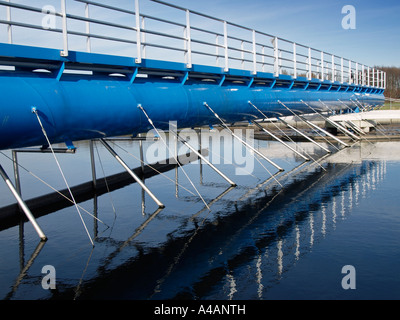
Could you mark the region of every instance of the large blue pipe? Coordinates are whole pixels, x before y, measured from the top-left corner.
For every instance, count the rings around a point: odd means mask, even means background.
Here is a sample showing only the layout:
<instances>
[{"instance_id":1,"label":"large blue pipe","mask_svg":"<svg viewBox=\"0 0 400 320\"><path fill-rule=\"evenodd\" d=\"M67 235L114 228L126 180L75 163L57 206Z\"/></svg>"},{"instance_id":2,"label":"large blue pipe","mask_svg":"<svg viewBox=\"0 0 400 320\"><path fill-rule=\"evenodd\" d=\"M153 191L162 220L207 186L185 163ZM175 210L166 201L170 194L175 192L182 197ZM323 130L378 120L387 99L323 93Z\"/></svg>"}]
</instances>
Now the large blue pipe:
<instances>
[{"instance_id":1,"label":"large blue pipe","mask_svg":"<svg viewBox=\"0 0 400 320\"><path fill-rule=\"evenodd\" d=\"M159 129L168 129L168 121L177 121L179 126L183 128L219 123L204 105L204 101L229 123L260 118L259 112L249 104L249 100L268 116L292 114L277 101L283 101L286 106L300 113L312 112L301 100L305 101L314 108L322 108L321 100L333 109L344 108L339 99L352 108L356 107L351 100L356 100L373 105L380 105L385 101L381 90L372 90L370 94L358 92L354 90L321 90L302 88L296 89L270 86L257 82L246 73L243 79L248 81L210 81L206 75L201 79L204 70L215 72L214 77L224 79L223 71L209 67L202 67L201 72L197 72L197 78L189 76L187 81L170 77L152 76L154 70L167 73L172 71L161 68L171 64L151 60L144 63L144 73L151 63L153 72L146 77L138 77L131 81L127 78L111 76L104 73L95 73L91 75L63 73L64 69L51 73L33 72L34 68L17 68L13 72L4 71L0 73L0 150L45 145L46 141L32 108L36 108L52 144L105 137L135 134L148 131L151 127L141 110L136 107L141 104ZM7 45L2 45L2 51L8 52L7 64L40 63L52 67L70 63L75 66L79 63L88 69L112 63L123 71L127 68L138 71L139 67L126 58L78 53L70 53L69 60L60 57L56 50ZM186 69L179 64L175 72L187 73ZM230 75L245 74L239 70L233 70ZM269 80L274 81L273 74Z\"/></svg>"},{"instance_id":2,"label":"large blue pipe","mask_svg":"<svg viewBox=\"0 0 400 320\"><path fill-rule=\"evenodd\" d=\"M382 95L357 95L347 92L326 92L311 90L301 90L276 89L236 85L222 86L204 83L192 83L184 84L152 79L139 80L132 84L128 81L97 77L89 77L73 75L63 77L62 81L33 73L27 74L3 74L0 78L1 104L0 115L0 149L7 149L41 145L47 144L36 117L32 112L32 106L37 109L52 143L83 140L105 137L140 133L151 129L141 110L137 108L138 104L142 105L158 128L168 128L168 120L177 121L180 127L191 127L212 124L218 122L204 106L204 101L229 123L260 118L260 114L248 102L250 101L270 116L274 116L278 113L285 115L291 114L278 103L278 99L297 112L310 113L310 109L299 100L306 101L316 108L321 107L320 99L334 108L343 107L337 100L340 99L354 109L354 105L349 99L356 99L373 104L382 104Z\"/></svg>"}]
</instances>

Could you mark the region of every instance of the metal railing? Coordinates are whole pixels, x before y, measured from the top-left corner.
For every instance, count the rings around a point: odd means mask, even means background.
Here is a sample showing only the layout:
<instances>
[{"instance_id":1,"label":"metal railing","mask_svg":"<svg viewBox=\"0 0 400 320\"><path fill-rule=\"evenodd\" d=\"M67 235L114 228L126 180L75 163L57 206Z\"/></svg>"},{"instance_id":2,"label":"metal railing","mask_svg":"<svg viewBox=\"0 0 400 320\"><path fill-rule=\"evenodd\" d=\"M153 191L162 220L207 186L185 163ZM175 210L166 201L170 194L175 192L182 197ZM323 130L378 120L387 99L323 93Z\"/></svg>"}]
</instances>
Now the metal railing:
<instances>
[{"instance_id":1,"label":"metal railing","mask_svg":"<svg viewBox=\"0 0 400 320\"><path fill-rule=\"evenodd\" d=\"M382 89L386 89L386 73L382 71L348 59L211 16L158 0L132 0L132 8L126 9L91 0L47 0L54 3L41 8L32 6L30 1L25 4L17 3L12 0L0 0L0 24L6 27L5 32L0 33L0 42L7 42L13 44L23 44L30 42L38 46L62 48L61 55L67 57L70 50L104 53L110 51L114 54L135 57L136 63L140 64L144 58L148 58L182 62L189 68L196 64L221 67L227 72L232 68L250 71L255 75L260 72L272 73L277 77L282 74L289 75L296 79L300 77L341 84L345 83ZM25 29L37 30L35 36L26 34ZM43 31L60 35L56 37L43 36ZM111 47L105 43L112 43Z\"/></svg>"}]
</instances>

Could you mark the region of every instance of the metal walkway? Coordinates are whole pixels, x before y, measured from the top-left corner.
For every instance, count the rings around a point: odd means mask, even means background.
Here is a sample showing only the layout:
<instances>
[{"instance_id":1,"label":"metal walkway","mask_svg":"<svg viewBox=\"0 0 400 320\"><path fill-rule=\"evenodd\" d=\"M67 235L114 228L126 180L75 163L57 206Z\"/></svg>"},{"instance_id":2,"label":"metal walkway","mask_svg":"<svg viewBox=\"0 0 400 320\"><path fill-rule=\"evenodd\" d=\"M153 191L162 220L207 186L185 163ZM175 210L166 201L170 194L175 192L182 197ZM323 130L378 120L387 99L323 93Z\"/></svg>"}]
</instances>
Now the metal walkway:
<instances>
[{"instance_id":1,"label":"metal walkway","mask_svg":"<svg viewBox=\"0 0 400 320\"><path fill-rule=\"evenodd\" d=\"M322 87L327 84L337 90L351 90L357 92L378 93L385 88L386 76L384 72L351 60L240 25L158 0L146 1L132 0L130 8L121 8L98 2L85 0L74 0L48 1L49 5L40 8L31 6L30 0L25 3L2 0L0 5L8 18L0 20L0 24L7 26L7 39L9 44L24 44L39 47L61 49L60 56L66 58L54 57L60 62L74 62L76 53L71 51L94 53L105 53L121 56L135 57L135 64L116 60L114 64L130 68L142 64L145 58L183 63L188 71L196 71L196 65L214 66L218 69L207 69L210 73L236 75L230 69L240 69L248 72L239 72L239 76L263 78L267 72L278 78L282 74L291 75L283 78L302 82L318 79ZM97 61L95 56L86 57L86 63L102 64L102 60ZM26 29L37 32L31 37L25 37ZM35 59L35 55L31 56L25 51L26 59ZM144 12L155 12L151 16ZM157 66L161 69L169 69L162 66ZM6 56L7 51L0 55Z\"/></svg>"}]
</instances>

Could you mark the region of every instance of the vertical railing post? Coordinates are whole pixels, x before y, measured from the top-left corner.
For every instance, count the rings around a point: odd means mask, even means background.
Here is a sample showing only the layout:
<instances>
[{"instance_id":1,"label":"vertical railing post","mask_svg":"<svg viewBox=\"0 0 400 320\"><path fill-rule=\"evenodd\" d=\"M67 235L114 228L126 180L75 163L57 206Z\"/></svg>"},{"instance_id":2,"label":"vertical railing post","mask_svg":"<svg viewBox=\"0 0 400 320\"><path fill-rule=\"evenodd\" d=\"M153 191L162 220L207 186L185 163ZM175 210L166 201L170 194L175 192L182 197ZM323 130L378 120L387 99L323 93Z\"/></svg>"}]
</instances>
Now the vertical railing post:
<instances>
[{"instance_id":1,"label":"vertical railing post","mask_svg":"<svg viewBox=\"0 0 400 320\"><path fill-rule=\"evenodd\" d=\"M140 15L139 0L135 0L135 12L136 32L136 38L137 52L137 56L135 60L136 63L139 64L142 62L141 41L141 32L140 19Z\"/></svg>"},{"instance_id":2,"label":"vertical railing post","mask_svg":"<svg viewBox=\"0 0 400 320\"><path fill-rule=\"evenodd\" d=\"M265 72L265 48L266 47L262 46L262 52L261 50L262 58L262 72Z\"/></svg>"},{"instance_id":3,"label":"vertical railing post","mask_svg":"<svg viewBox=\"0 0 400 320\"><path fill-rule=\"evenodd\" d=\"M277 77L279 76L279 55L278 38L276 37L275 36L273 40L274 52L274 76Z\"/></svg>"},{"instance_id":4,"label":"vertical railing post","mask_svg":"<svg viewBox=\"0 0 400 320\"><path fill-rule=\"evenodd\" d=\"M228 47L228 34L227 25L227 21L224 21L224 39L225 57L225 64L224 71L227 72L229 71L229 64Z\"/></svg>"},{"instance_id":5,"label":"vertical railing post","mask_svg":"<svg viewBox=\"0 0 400 320\"><path fill-rule=\"evenodd\" d=\"M375 70L376 69L372 68L372 87L375 87Z\"/></svg>"},{"instance_id":6,"label":"vertical railing post","mask_svg":"<svg viewBox=\"0 0 400 320\"><path fill-rule=\"evenodd\" d=\"M144 32L142 32L142 30L145 30L145 18L146 17L142 16L141 23L141 37L142 53L142 59L145 59L146 57L146 33Z\"/></svg>"},{"instance_id":7,"label":"vertical railing post","mask_svg":"<svg viewBox=\"0 0 400 320\"><path fill-rule=\"evenodd\" d=\"M381 82L380 77L381 71L379 70L377 70L377 87L380 88L381 86Z\"/></svg>"},{"instance_id":8,"label":"vertical railing post","mask_svg":"<svg viewBox=\"0 0 400 320\"><path fill-rule=\"evenodd\" d=\"M341 82L343 85L344 81L344 60L342 56L341 61Z\"/></svg>"},{"instance_id":9,"label":"vertical railing post","mask_svg":"<svg viewBox=\"0 0 400 320\"><path fill-rule=\"evenodd\" d=\"M10 24L7 25L8 37L8 43L11 44L12 44L13 40L12 39L12 25ZM7 7L7 21L10 22L11 22L11 7ZM10 2L10 0L7 0L7 2Z\"/></svg>"},{"instance_id":10,"label":"vertical railing post","mask_svg":"<svg viewBox=\"0 0 400 320\"><path fill-rule=\"evenodd\" d=\"M356 69L355 74L356 72L355 77L355 84L358 85L359 85L359 71L358 64L356 61L356 67L355 71Z\"/></svg>"},{"instance_id":11,"label":"vertical railing post","mask_svg":"<svg viewBox=\"0 0 400 320\"><path fill-rule=\"evenodd\" d=\"M336 56L332 55L332 63L331 67L332 77L332 82L335 82L336 78L335 71L336 73L335 66L335 57Z\"/></svg>"},{"instance_id":12,"label":"vertical railing post","mask_svg":"<svg viewBox=\"0 0 400 320\"><path fill-rule=\"evenodd\" d=\"M297 79L297 51L296 53L297 49L296 44L297 43L293 42L293 65L294 79Z\"/></svg>"},{"instance_id":13,"label":"vertical railing post","mask_svg":"<svg viewBox=\"0 0 400 320\"><path fill-rule=\"evenodd\" d=\"M216 41L215 39L216 47L216 67L219 67L219 36L220 35L216 34Z\"/></svg>"},{"instance_id":14,"label":"vertical railing post","mask_svg":"<svg viewBox=\"0 0 400 320\"><path fill-rule=\"evenodd\" d=\"M186 49L185 56L186 56L185 60L187 68L192 68L192 60L191 41L191 35L190 16L190 11L188 10L186 10Z\"/></svg>"},{"instance_id":15,"label":"vertical railing post","mask_svg":"<svg viewBox=\"0 0 400 320\"><path fill-rule=\"evenodd\" d=\"M352 63L350 59L349 62L349 73L348 78L349 76L348 81L348 83L351 84L353 83L352 74Z\"/></svg>"},{"instance_id":16,"label":"vertical railing post","mask_svg":"<svg viewBox=\"0 0 400 320\"><path fill-rule=\"evenodd\" d=\"M364 80L366 80L365 71L365 67L366 66L362 65L362 79L361 77L362 82L362 86L365 86L366 85L366 81Z\"/></svg>"},{"instance_id":17,"label":"vertical railing post","mask_svg":"<svg viewBox=\"0 0 400 320\"><path fill-rule=\"evenodd\" d=\"M88 21L86 23L86 32L87 36L86 40L87 52L90 53L91 51L91 46L90 29L90 22ZM86 3L85 8L85 16L88 20L90 17L89 6L89 3Z\"/></svg>"},{"instance_id":18,"label":"vertical railing post","mask_svg":"<svg viewBox=\"0 0 400 320\"><path fill-rule=\"evenodd\" d=\"M321 67L321 81L324 81L325 77L324 79L324 53L325 52L321 51L321 57L320 61Z\"/></svg>"},{"instance_id":19,"label":"vertical railing post","mask_svg":"<svg viewBox=\"0 0 400 320\"><path fill-rule=\"evenodd\" d=\"M252 32L253 50L253 74L256 75L257 73L257 62L256 39L256 32L254 29Z\"/></svg>"},{"instance_id":20,"label":"vertical railing post","mask_svg":"<svg viewBox=\"0 0 400 320\"><path fill-rule=\"evenodd\" d=\"M382 71L383 73L383 89L386 89L386 72Z\"/></svg>"},{"instance_id":21,"label":"vertical railing post","mask_svg":"<svg viewBox=\"0 0 400 320\"><path fill-rule=\"evenodd\" d=\"M241 67L244 71L244 58L245 60L244 53L244 40L242 40L241 43L241 53L240 51L241 55Z\"/></svg>"},{"instance_id":22,"label":"vertical railing post","mask_svg":"<svg viewBox=\"0 0 400 320\"><path fill-rule=\"evenodd\" d=\"M63 51L61 51L61 55L62 57L66 57L69 55L68 48L68 39L67 20L67 15L66 0L61 0L62 19L62 23L63 29L62 27L63 35Z\"/></svg>"},{"instance_id":23,"label":"vertical railing post","mask_svg":"<svg viewBox=\"0 0 400 320\"><path fill-rule=\"evenodd\" d=\"M308 48L308 73L309 71L308 76L308 80L311 80L312 78L312 57L311 48Z\"/></svg>"}]
</instances>

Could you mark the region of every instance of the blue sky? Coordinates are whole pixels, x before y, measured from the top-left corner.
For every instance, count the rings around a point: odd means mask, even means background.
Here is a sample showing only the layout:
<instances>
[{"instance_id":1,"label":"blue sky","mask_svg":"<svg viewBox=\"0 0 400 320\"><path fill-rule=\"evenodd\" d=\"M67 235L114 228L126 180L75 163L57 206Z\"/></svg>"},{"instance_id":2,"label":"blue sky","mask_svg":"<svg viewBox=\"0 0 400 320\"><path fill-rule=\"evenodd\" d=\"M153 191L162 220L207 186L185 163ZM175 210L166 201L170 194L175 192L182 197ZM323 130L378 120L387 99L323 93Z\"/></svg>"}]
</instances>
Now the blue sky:
<instances>
[{"instance_id":1,"label":"blue sky","mask_svg":"<svg viewBox=\"0 0 400 320\"><path fill-rule=\"evenodd\" d=\"M395 0L289 0L283 1L277 0L165 0L164 1L270 34L370 66L400 66L400 0ZM27 30L23 28L13 28L13 37L15 42L21 44L55 47L59 48L62 43L61 35L48 32ZM148 0L140 0L141 12L185 24L185 14L181 11L166 8ZM116 16L109 11L91 8L91 17L116 23L135 26L134 15ZM116 42L99 43L93 40L93 51L101 45L102 53L121 54L131 56L135 54L135 45L119 47ZM356 30L346 30L342 28L342 7L350 4L356 8ZM90 32L135 40L136 35L124 30L103 30L92 24ZM24 16L20 11L13 9L12 16L19 21L24 22L28 21L40 25L43 15L29 12ZM12 0L41 8L49 4L60 10L60 0ZM133 11L135 0L94 0L99 2ZM73 0L67 0L68 11L77 15L84 16L84 4ZM71 50L84 51L86 47L85 37L70 37ZM85 24L81 22L75 24L71 20L68 27L85 33ZM7 42L6 25L1 25L0 30L0 42ZM171 26L162 26L162 32L174 32L182 38L182 30L167 29ZM0 6L0 19L6 19L5 8ZM208 21L204 21L201 27L214 28ZM57 28L62 28L61 19L57 18ZM183 42L173 44L182 49ZM149 35L146 40L153 41ZM222 32L220 23L218 32ZM174 40L167 39L171 44ZM153 26L145 25L151 29Z\"/></svg>"},{"instance_id":2,"label":"blue sky","mask_svg":"<svg viewBox=\"0 0 400 320\"><path fill-rule=\"evenodd\" d=\"M394 66L400 67L400 0L395 0L330 0L288 0L284 1L276 0L203 0L199 1L189 0L169 0L168 2L217 17L268 33L309 46L371 66L377 65ZM346 30L342 28L342 20L344 16L341 9L346 5L353 5L356 10L356 30Z\"/></svg>"}]
</instances>

